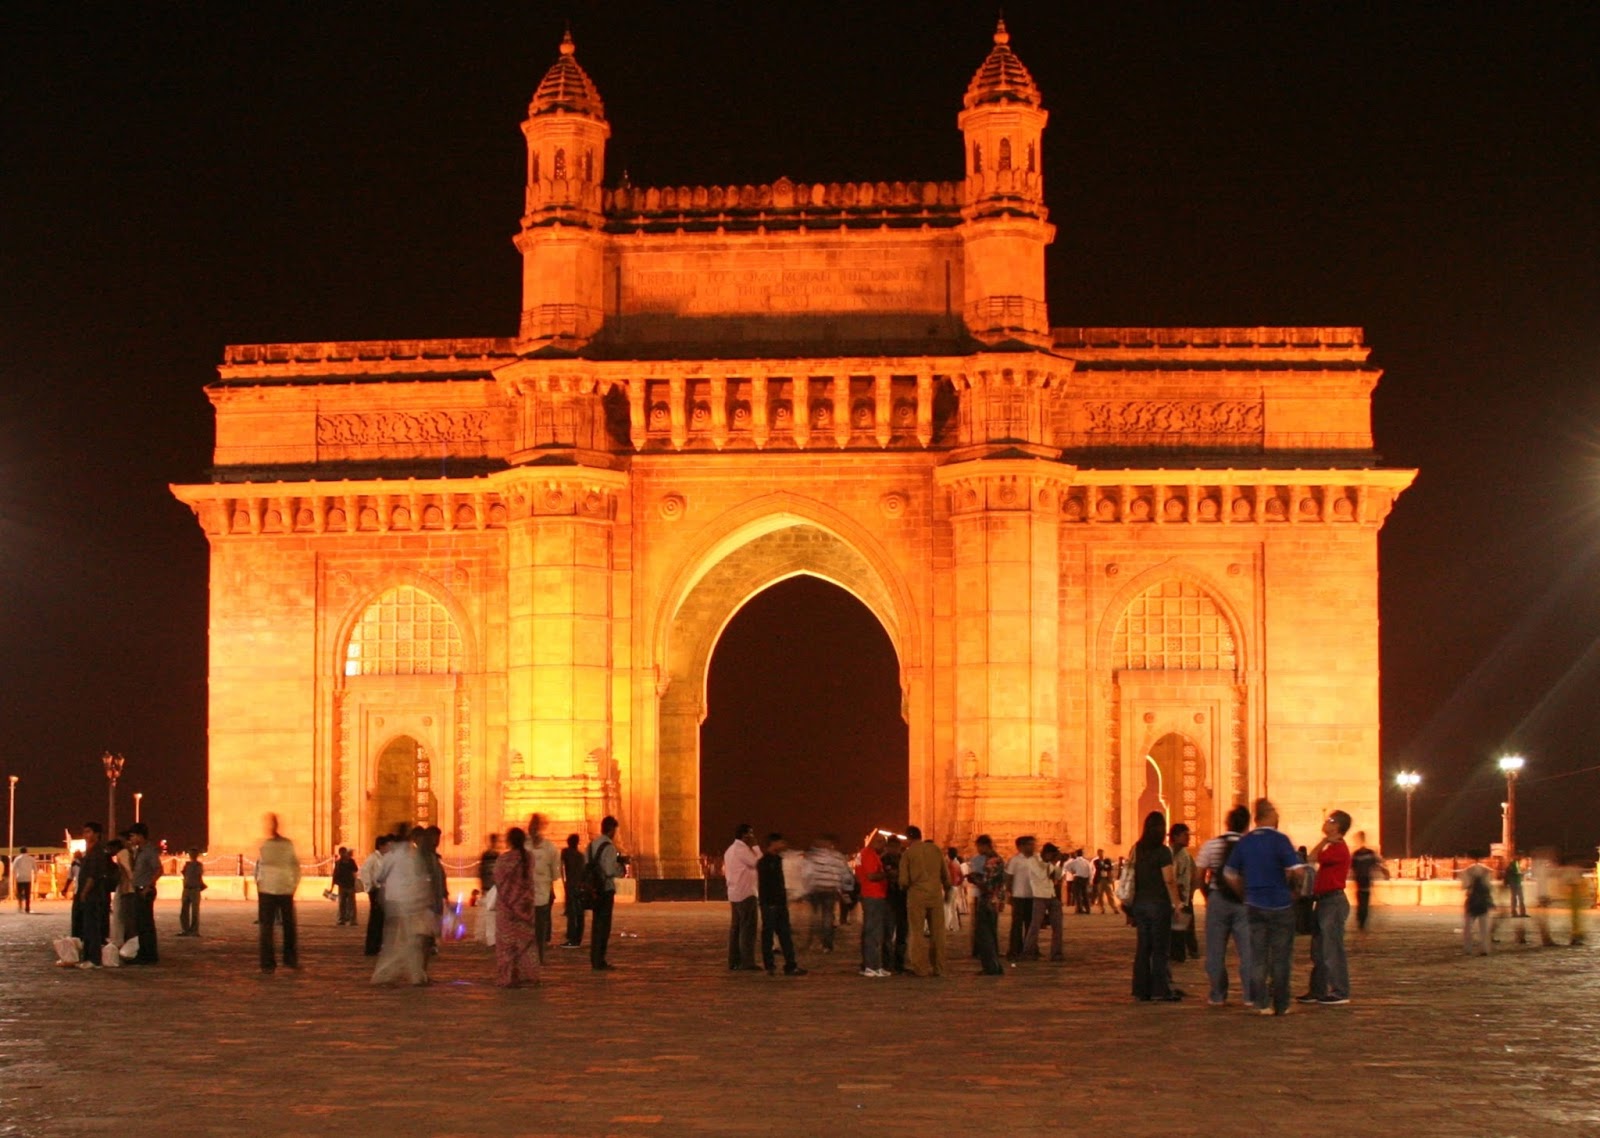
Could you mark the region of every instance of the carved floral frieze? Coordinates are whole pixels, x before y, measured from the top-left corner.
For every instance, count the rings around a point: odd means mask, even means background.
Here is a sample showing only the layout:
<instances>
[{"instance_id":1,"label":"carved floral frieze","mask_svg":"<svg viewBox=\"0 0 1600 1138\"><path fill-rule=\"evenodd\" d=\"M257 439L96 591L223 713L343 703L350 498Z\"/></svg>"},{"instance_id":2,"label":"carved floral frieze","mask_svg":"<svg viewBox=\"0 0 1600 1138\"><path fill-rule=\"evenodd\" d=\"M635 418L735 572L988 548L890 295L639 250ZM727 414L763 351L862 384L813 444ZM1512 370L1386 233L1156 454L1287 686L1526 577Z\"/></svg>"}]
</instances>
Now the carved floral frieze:
<instances>
[{"instance_id":1,"label":"carved floral frieze","mask_svg":"<svg viewBox=\"0 0 1600 1138\"><path fill-rule=\"evenodd\" d=\"M1236 435L1262 431L1265 422L1261 403L1242 401L1131 400L1086 402L1083 406L1089 434L1217 434Z\"/></svg>"},{"instance_id":2,"label":"carved floral frieze","mask_svg":"<svg viewBox=\"0 0 1600 1138\"><path fill-rule=\"evenodd\" d=\"M357 446L481 442L487 435L490 413L486 410L451 411L340 413L318 415L316 422L317 443L323 446Z\"/></svg>"}]
</instances>

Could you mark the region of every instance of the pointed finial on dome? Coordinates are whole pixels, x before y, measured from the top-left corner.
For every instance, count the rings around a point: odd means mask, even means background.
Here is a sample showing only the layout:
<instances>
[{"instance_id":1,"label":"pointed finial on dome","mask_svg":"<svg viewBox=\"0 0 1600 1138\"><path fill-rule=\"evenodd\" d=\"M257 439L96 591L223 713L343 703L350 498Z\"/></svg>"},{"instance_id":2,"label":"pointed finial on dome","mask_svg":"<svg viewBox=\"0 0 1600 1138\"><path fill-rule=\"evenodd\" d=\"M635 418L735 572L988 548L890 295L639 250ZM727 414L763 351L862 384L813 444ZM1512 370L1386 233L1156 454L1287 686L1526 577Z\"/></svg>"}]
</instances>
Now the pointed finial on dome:
<instances>
[{"instance_id":1,"label":"pointed finial on dome","mask_svg":"<svg viewBox=\"0 0 1600 1138\"><path fill-rule=\"evenodd\" d=\"M603 104L595 85L575 58L575 46L569 25L564 32L560 45L558 59L545 74L534 95L529 114L538 115L559 111L586 114L601 119L605 118Z\"/></svg>"},{"instance_id":2,"label":"pointed finial on dome","mask_svg":"<svg viewBox=\"0 0 1600 1138\"><path fill-rule=\"evenodd\" d=\"M1037 86L1027 69L1009 46L1010 36L1002 16L997 19L992 48L970 83L963 103L969 109L981 104L1011 102L1040 106L1040 96Z\"/></svg>"},{"instance_id":3,"label":"pointed finial on dome","mask_svg":"<svg viewBox=\"0 0 1600 1138\"><path fill-rule=\"evenodd\" d=\"M569 23L565 27L561 43L559 48L560 54L567 56L571 56L575 54L575 44L571 32Z\"/></svg>"},{"instance_id":4,"label":"pointed finial on dome","mask_svg":"<svg viewBox=\"0 0 1600 1138\"><path fill-rule=\"evenodd\" d=\"M996 28L994 33L993 42L998 45L1004 45L1009 43L1010 37L1006 27L1003 15L1000 15L997 20Z\"/></svg>"}]
</instances>

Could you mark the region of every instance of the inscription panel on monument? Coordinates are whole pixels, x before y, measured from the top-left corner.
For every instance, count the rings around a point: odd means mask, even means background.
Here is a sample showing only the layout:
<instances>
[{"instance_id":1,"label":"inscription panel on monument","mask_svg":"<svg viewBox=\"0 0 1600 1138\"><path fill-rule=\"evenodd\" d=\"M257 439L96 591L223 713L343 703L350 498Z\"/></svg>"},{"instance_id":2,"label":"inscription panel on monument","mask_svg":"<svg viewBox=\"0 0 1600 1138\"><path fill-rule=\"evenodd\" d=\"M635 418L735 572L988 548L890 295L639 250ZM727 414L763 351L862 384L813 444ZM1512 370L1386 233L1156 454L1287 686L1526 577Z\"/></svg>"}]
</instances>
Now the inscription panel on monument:
<instances>
[{"instance_id":1,"label":"inscription panel on monument","mask_svg":"<svg viewBox=\"0 0 1600 1138\"><path fill-rule=\"evenodd\" d=\"M611 297L624 317L631 315L714 318L742 315L764 316L889 313L945 314L951 296L960 296L959 257L950 249L926 246L903 248L881 245L860 248L841 244L819 247L809 242L804 247L775 245L764 250L704 249L697 250L623 251L616 264Z\"/></svg>"}]
</instances>

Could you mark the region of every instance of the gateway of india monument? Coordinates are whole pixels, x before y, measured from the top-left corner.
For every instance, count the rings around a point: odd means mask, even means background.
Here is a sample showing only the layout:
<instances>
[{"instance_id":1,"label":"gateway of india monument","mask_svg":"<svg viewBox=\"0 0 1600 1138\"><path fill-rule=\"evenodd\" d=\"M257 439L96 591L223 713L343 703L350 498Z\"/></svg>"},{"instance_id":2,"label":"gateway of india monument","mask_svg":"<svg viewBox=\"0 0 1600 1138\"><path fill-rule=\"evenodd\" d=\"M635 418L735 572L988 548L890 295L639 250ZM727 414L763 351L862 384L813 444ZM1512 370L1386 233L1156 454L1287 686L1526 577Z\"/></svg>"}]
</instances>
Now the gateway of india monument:
<instances>
[{"instance_id":1,"label":"gateway of india monument","mask_svg":"<svg viewBox=\"0 0 1600 1138\"><path fill-rule=\"evenodd\" d=\"M910 767L904 816L941 843L1031 832L1076 845L1126 848L1150 807L1214 834L1229 805L1270 793L1289 831L1308 836L1335 805L1376 838L1379 800L1378 530L1415 471L1381 468L1372 445L1369 402L1378 377L1358 327L1086 327L1051 325L1046 301L1045 106L1002 24L962 98L947 180L638 187L608 176L606 106L567 36L527 109L525 202L515 242L524 262L520 327L503 338L230 345L209 394L217 419L212 482L174 487L210 540L209 827L212 852L254 848L265 808L320 857L342 844L362 849L401 818L439 825L455 857L540 810L557 838L614 812L642 877L699 876L700 742L709 660L723 628L746 601L778 581L806 573L846 589L880 620L897 653Z\"/></svg>"}]
</instances>

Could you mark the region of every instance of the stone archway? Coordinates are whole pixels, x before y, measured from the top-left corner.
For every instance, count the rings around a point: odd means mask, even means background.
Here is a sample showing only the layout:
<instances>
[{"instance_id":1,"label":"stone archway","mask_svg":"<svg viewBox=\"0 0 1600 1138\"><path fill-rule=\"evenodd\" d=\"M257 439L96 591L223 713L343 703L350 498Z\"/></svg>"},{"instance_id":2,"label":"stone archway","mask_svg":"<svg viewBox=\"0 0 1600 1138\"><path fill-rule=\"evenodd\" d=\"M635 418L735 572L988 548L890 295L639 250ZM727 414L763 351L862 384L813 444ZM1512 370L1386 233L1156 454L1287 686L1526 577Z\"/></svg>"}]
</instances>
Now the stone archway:
<instances>
[{"instance_id":1,"label":"stone archway","mask_svg":"<svg viewBox=\"0 0 1600 1138\"><path fill-rule=\"evenodd\" d=\"M662 876L698 876L700 731L706 712L706 681L712 651L729 620L751 597L783 579L805 574L817 577L848 591L880 620L901 662L902 718L911 719L905 674L906 655L898 609L888 586L863 554L837 534L817 524L796 518L777 528L765 527L758 535L732 549L701 574L679 603L666 630L663 673L666 681L659 703L659 767L660 869ZM917 778L911 777L913 806L917 803Z\"/></svg>"},{"instance_id":2,"label":"stone archway","mask_svg":"<svg viewBox=\"0 0 1600 1138\"><path fill-rule=\"evenodd\" d=\"M426 826L438 823L439 803L433 780L432 760L425 746L411 735L399 735L389 740L375 756L367 809L368 835L389 832L397 822Z\"/></svg>"}]
</instances>

